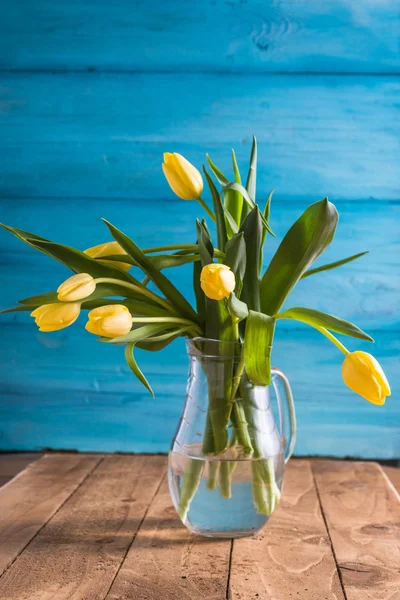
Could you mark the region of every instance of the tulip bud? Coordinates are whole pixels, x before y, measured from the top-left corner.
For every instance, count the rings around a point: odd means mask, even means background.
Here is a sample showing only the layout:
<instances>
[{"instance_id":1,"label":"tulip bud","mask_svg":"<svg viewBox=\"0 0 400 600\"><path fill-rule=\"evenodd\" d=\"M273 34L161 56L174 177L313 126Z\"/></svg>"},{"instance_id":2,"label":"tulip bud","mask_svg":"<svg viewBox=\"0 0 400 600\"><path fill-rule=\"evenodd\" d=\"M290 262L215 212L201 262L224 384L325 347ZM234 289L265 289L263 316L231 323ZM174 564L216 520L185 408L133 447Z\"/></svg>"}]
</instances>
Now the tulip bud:
<instances>
[{"instance_id":1,"label":"tulip bud","mask_svg":"<svg viewBox=\"0 0 400 600\"><path fill-rule=\"evenodd\" d=\"M87 331L99 336L112 338L122 336L126 334L131 330L132 324L132 317L127 307L123 305L114 304L116 305L109 305L101 306L90 311L88 314L89 319L85 326Z\"/></svg>"},{"instance_id":2,"label":"tulip bud","mask_svg":"<svg viewBox=\"0 0 400 600\"><path fill-rule=\"evenodd\" d=\"M87 249L83 252L92 258L98 259L104 256L122 255L126 255L126 253L120 245L115 241L104 243ZM103 260L108 263L127 271L130 269L131 265L127 263L121 262Z\"/></svg>"},{"instance_id":3,"label":"tulip bud","mask_svg":"<svg viewBox=\"0 0 400 600\"><path fill-rule=\"evenodd\" d=\"M202 290L208 298L215 300L221 300L222 298L229 297L230 293L234 291L235 287L235 276L228 266L221 264L212 263L203 267L200 278Z\"/></svg>"},{"instance_id":4,"label":"tulip bud","mask_svg":"<svg viewBox=\"0 0 400 600\"><path fill-rule=\"evenodd\" d=\"M391 395L390 387L385 375L379 363L371 354L361 351L355 351L346 355L342 367L342 374L344 382L349 388L370 402L377 405L383 405L387 396Z\"/></svg>"},{"instance_id":5,"label":"tulip bud","mask_svg":"<svg viewBox=\"0 0 400 600\"><path fill-rule=\"evenodd\" d=\"M57 290L58 294L58 299L61 301L67 302L80 300L88 297L96 290L96 283L93 277L86 273L80 273L70 277L59 286Z\"/></svg>"},{"instance_id":6,"label":"tulip bud","mask_svg":"<svg viewBox=\"0 0 400 600\"><path fill-rule=\"evenodd\" d=\"M185 200L191 200L200 198L203 189L203 180L199 171L188 161L181 155L177 153L164 153L164 162L162 165L163 172L173 192L179 197Z\"/></svg>"},{"instance_id":7,"label":"tulip bud","mask_svg":"<svg viewBox=\"0 0 400 600\"><path fill-rule=\"evenodd\" d=\"M45 304L35 309L30 316L35 317L35 322L38 326L40 331L49 332L63 329L72 324L78 317L80 313L80 302L70 303L59 302L59 303Z\"/></svg>"}]
</instances>

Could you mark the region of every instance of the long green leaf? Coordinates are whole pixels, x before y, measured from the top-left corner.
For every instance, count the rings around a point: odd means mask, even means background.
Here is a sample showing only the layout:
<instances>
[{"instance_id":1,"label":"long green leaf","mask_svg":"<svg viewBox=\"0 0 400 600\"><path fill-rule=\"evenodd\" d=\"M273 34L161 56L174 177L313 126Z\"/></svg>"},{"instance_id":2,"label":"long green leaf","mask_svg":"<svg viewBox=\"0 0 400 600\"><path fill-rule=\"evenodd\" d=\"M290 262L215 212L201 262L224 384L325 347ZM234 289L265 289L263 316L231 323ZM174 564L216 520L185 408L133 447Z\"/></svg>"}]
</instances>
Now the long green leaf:
<instances>
[{"instance_id":1,"label":"long green leaf","mask_svg":"<svg viewBox=\"0 0 400 600\"><path fill-rule=\"evenodd\" d=\"M158 352L166 347L176 339L186 333L190 328L189 326L174 329L164 334L159 335L147 338L141 342L137 342L136 346L141 349L152 352Z\"/></svg>"},{"instance_id":2,"label":"long green leaf","mask_svg":"<svg viewBox=\"0 0 400 600\"><path fill-rule=\"evenodd\" d=\"M225 215L231 215L236 227L232 227L228 218L227 228L228 230L228 237L232 237L233 234L237 232L238 227L240 227L243 202L243 198L240 192L233 190L224 191L224 203ZM241 179L239 169L238 167L234 150L232 148L232 159L234 175L234 182L240 184L241 184Z\"/></svg>"},{"instance_id":3,"label":"long green leaf","mask_svg":"<svg viewBox=\"0 0 400 600\"><path fill-rule=\"evenodd\" d=\"M227 241L227 234L225 218L223 206L220 196L216 187L214 183L208 173L204 166L203 169L207 182L209 186L213 202L215 216L216 218L216 223L218 246L219 250L223 250Z\"/></svg>"},{"instance_id":4,"label":"long green leaf","mask_svg":"<svg viewBox=\"0 0 400 600\"><path fill-rule=\"evenodd\" d=\"M170 329L176 328L176 324L165 322L167 323L153 323L139 326L133 329L128 333L122 336L110 339L100 339L105 343L116 344L135 343L140 342L144 340L149 337L152 337L166 331Z\"/></svg>"},{"instance_id":5,"label":"long green leaf","mask_svg":"<svg viewBox=\"0 0 400 600\"><path fill-rule=\"evenodd\" d=\"M228 178L223 174L220 170L213 162L208 154L206 154L206 157L210 167L215 176L219 183L223 186L228 184L229 182Z\"/></svg>"},{"instance_id":6,"label":"long green leaf","mask_svg":"<svg viewBox=\"0 0 400 600\"><path fill-rule=\"evenodd\" d=\"M136 376L138 380L142 383L151 394L154 399L154 393L149 383L143 373L138 366L134 356L134 351L135 343L128 343L125 349L125 356L127 364Z\"/></svg>"},{"instance_id":7,"label":"long green leaf","mask_svg":"<svg viewBox=\"0 0 400 600\"><path fill-rule=\"evenodd\" d=\"M231 237L233 238L225 245L225 258L224 263L232 270L235 275L236 284L235 291L238 297L242 289L244 276L246 271L246 245L243 231Z\"/></svg>"},{"instance_id":8,"label":"long green leaf","mask_svg":"<svg viewBox=\"0 0 400 600\"><path fill-rule=\"evenodd\" d=\"M336 268L351 262L369 253L369 251L366 251L356 254L344 259L315 268L307 271L302 275L302 279L318 273Z\"/></svg>"},{"instance_id":9,"label":"long green leaf","mask_svg":"<svg viewBox=\"0 0 400 600\"><path fill-rule=\"evenodd\" d=\"M106 224L115 240L116 240L130 257L140 265L140 267L145 273L172 304L186 317L198 323L198 316L189 303L179 291L169 280L165 275L154 266L152 262L139 248L130 238L105 219L102 220Z\"/></svg>"},{"instance_id":10,"label":"long green leaf","mask_svg":"<svg viewBox=\"0 0 400 600\"><path fill-rule=\"evenodd\" d=\"M243 197L250 208L252 209L256 207L256 203L251 199L246 190L241 184L232 183L223 188L224 194L228 190L234 190L242 192ZM260 212L262 222L267 231L273 236L275 235L271 228L269 224L262 214ZM242 224L244 220L242 213ZM247 211L246 214L247 215L249 211Z\"/></svg>"},{"instance_id":11,"label":"long green leaf","mask_svg":"<svg viewBox=\"0 0 400 600\"><path fill-rule=\"evenodd\" d=\"M237 321L237 322L247 318L249 313L248 307L245 303L238 299L234 293L231 293L228 300L228 304L229 310L231 314Z\"/></svg>"},{"instance_id":12,"label":"long green leaf","mask_svg":"<svg viewBox=\"0 0 400 600\"><path fill-rule=\"evenodd\" d=\"M230 238L235 234L238 233L239 228L233 217L228 210L224 204L223 208L225 217L226 218L227 232L229 231L229 236L226 236Z\"/></svg>"},{"instance_id":13,"label":"long green leaf","mask_svg":"<svg viewBox=\"0 0 400 600\"><path fill-rule=\"evenodd\" d=\"M268 196L264 209L263 213L263 217L268 224L270 219L271 205L272 198L274 191L275 190L272 190ZM267 231L268 230L264 227L263 229L261 245L260 253L259 270L259 274L261 273L263 260L263 248L265 243Z\"/></svg>"},{"instance_id":14,"label":"long green leaf","mask_svg":"<svg viewBox=\"0 0 400 600\"><path fill-rule=\"evenodd\" d=\"M263 229L260 212L257 205L247 216L241 227L241 233L243 231L246 250L246 269L243 281L243 287L241 295L241 299L246 303L251 310L260 311L259 268L260 253L261 247L262 233Z\"/></svg>"},{"instance_id":15,"label":"long green leaf","mask_svg":"<svg viewBox=\"0 0 400 600\"><path fill-rule=\"evenodd\" d=\"M291 227L282 241L262 279L260 287L261 305L261 312L272 315L278 313L290 292L306 271L331 243L337 227L338 217L336 208L327 198L309 206L299 219Z\"/></svg>"},{"instance_id":16,"label":"long green leaf","mask_svg":"<svg viewBox=\"0 0 400 600\"><path fill-rule=\"evenodd\" d=\"M256 194L256 186L257 164L257 144L255 136L253 136L252 148L251 149L249 170L248 172L246 184L246 190L250 195L251 199L255 202ZM242 223L250 211L248 203L244 203L242 211L241 219Z\"/></svg>"},{"instance_id":17,"label":"long green leaf","mask_svg":"<svg viewBox=\"0 0 400 600\"><path fill-rule=\"evenodd\" d=\"M84 272L96 277L105 277L127 281L140 285L139 282L125 271L109 263L106 264L90 257L84 253L71 247L64 245L48 241L36 241L31 243L35 248L40 250L64 264L76 273ZM27 239L28 243L32 240Z\"/></svg>"},{"instance_id":18,"label":"long green leaf","mask_svg":"<svg viewBox=\"0 0 400 600\"><path fill-rule=\"evenodd\" d=\"M252 383L256 385L269 385L271 381L271 358L272 344L275 326L275 319L262 313L250 310L249 315L246 321L246 331L244 345L244 356L246 373Z\"/></svg>"},{"instance_id":19,"label":"long green leaf","mask_svg":"<svg viewBox=\"0 0 400 600\"><path fill-rule=\"evenodd\" d=\"M331 331L348 336L373 342L373 338L350 322L334 316L330 314L315 310L301 307L295 307L282 312L275 316L276 319L290 319L302 322L316 328L322 327Z\"/></svg>"}]
</instances>

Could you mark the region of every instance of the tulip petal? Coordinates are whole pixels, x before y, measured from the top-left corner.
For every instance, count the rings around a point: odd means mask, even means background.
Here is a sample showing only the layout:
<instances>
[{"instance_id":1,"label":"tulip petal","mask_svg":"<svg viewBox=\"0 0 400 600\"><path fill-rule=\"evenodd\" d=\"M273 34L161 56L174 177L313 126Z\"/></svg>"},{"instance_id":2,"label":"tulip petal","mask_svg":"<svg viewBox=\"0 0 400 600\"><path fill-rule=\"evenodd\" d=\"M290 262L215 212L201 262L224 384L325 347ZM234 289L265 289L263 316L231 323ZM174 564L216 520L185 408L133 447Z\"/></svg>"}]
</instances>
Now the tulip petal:
<instances>
[{"instance_id":1,"label":"tulip petal","mask_svg":"<svg viewBox=\"0 0 400 600\"><path fill-rule=\"evenodd\" d=\"M187 200L193 200L194 198L191 188L189 191L180 179L173 168L163 162L162 167L163 171L168 183L175 194L182 199Z\"/></svg>"}]
</instances>

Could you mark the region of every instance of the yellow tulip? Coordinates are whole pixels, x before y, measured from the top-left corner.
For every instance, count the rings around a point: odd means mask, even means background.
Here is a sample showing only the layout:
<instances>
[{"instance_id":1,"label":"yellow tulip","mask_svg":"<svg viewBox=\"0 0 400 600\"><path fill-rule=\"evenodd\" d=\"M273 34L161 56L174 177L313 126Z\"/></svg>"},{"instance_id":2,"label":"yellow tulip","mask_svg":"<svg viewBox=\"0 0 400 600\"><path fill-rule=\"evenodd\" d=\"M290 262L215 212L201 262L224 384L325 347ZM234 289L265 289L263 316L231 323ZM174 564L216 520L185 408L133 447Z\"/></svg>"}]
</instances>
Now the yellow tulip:
<instances>
[{"instance_id":1,"label":"yellow tulip","mask_svg":"<svg viewBox=\"0 0 400 600\"><path fill-rule=\"evenodd\" d=\"M61 302L59 303L45 304L35 309L30 316L35 317L35 322L38 326L40 331L47 332L56 331L67 327L76 321L80 313L80 302L68 303Z\"/></svg>"},{"instance_id":2,"label":"yellow tulip","mask_svg":"<svg viewBox=\"0 0 400 600\"><path fill-rule=\"evenodd\" d=\"M132 324L132 317L127 307L123 305L114 304L116 305L107 305L96 308L92 310L88 313L89 320L86 324L86 330L96 335L112 338L121 336L126 334L131 330Z\"/></svg>"},{"instance_id":3,"label":"yellow tulip","mask_svg":"<svg viewBox=\"0 0 400 600\"><path fill-rule=\"evenodd\" d=\"M199 171L188 161L181 155L177 153L164 153L164 162L162 165L163 172L173 192L179 197L185 200L191 200L200 198L203 188L203 180Z\"/></svg>"},{"instance_id":4,"label":"yellow tulip","mask_svg":"<svg viewBox=\"0 0 400 600\"><path fill-rule=\"evenodd\" d=\"M104 243L87 249L83 252L92 258L98 259L104 256L122 255L126 255L126 253L120 245L115 241ZM127 271L130 269L131 265L127 263L121 262L103 260L108 263Z\"/></svg>"},{"instance_id":5,"label":"yellow tulip","mask_svg":"<svg viewBox=\"0 0 400 600\"><path fill-rule=\"evenodd\" d=\"M215 300L220 300L226 297L228 297L235 287L235 276L228 266L221 264L216 264L212 263L203 267L200 278L202 290L208 298Z\"/></svg>"},{"instance_id":6,"label":"yellow tulip","mask_svg":"<svg viewBox=\"0 0 400 600\"><path fill-rule=\"evenodd\" d=\"M96 290L96 283L93 277L86 273L80 273L70 277L59 286L57 290L59 300L67 302L80 300L88 297Z\"/></svg>"},{"instance_id":7,"label":"yellow tulip","mask_svg":"<svg viewBox=\"0 0 400 600\"><path fill-rule=\"evenodd\" d=\"M361 351L355 351L346 355L342 367L342 374L345 384L352 390L370 402L377 405L383 405L387 396L391 395L390 387L385 375L379 363L371 354Z\"/></svg>"}]
</instances>

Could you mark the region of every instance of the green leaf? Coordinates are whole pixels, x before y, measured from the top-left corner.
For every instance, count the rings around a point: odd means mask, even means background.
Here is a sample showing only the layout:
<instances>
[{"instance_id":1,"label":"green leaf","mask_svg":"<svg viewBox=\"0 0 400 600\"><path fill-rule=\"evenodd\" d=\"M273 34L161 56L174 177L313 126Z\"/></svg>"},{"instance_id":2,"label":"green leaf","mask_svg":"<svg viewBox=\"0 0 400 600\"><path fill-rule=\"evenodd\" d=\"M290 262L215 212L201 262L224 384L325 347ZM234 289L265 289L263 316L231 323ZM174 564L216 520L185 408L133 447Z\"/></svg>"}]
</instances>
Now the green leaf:
<instances>
[{"instance_id":1,"label":"green leaf","mask_svg":"<svg viewBox=\"0 0 400 600\"><path fill-rule=\"evenodd\" d=\"M338 220L338 214L336 208L327 198L309 206L299 219L293 224L282 241L260 283L261 311L267 314L275 314L279 312L287 297L293 288L307 270L329 245L334 237Z\"/></svg>"},{"instance_id":2,"label":"green leaf","mask_svg":"<svg viewBox=\"0 0 400 600\"><path fill-rule=\"evenodd\" d=\"M176 267L190 263L192 263L200 260L199 254L189 255L179 255L174 254L170 255L160 255L149 257L155 267L159 270Z\"/></svg>"},{"instance_id":3,"label":"green leaf","mask_svg":"<svg viewBox=\"0 0 400 600\"><path fill-rule=\"evenodd\" d=\"M71 247L47 241L36 241L32 244L35 248L40 250L64 264L76 273L87 273L94 277L105 277L124 280L125 281L133 282L140 285L139 282L125 271L111 264L106 264L90 257L84 253Z\"/></svg>"},{"instance_id":4,"label":"green leaf","mask_svg":"<svg viewBox=\"0 0 400 600\"><path fill-rule=\"evenodd\" d=\"M344 259L315 268L307 271L302 275L302 279L303 279L311 275L336 268L353 261L369 253L369 251L365 251L360 253L356 254Z\"/></svg>"},{"instance_id":5,"label":"green leaf","mask_svg":"<svg viewBox=\"0 0 400 600\"><path fill-rule=\"evenodd\" d=\"M250 196L255 203L256 193L256 185L257 163L257 144L255 136L253 136L252 149L251 148L250 162L248 174L246 184L246 189ZM249 212L249 204L243 204L243 208L241 218L242 223L247 216Z\"/></svg>"},{"instance_id":6,"label":"green leaf","mask_svg":"<svg viewBox=\"0 0 400 600\"><path fill-rule=\"evenodd\" d=\"M227 241L227 235L225 219L223 205L219 194L216 188L214 183L210 177L205 167L203 165L203 170L208 184L209 186L213 202L215 216L216 218L216 223L218 246L219 250L223 250Z\"/></svg>"},{"instance_id":7,"label":"green leaf","mask_svg":"<svg viewBox=\"0 0 400 600\"><path fill-rule=\"evenodd\" d=\"M125 349L125 354L126 362L138 379L146 388L151 394L154 399L154 393L151 387L146 378L140 369L134 357L134 351L135 343L129 343Z\"/></svg>"},{"instance_id":8,"label":"green leaf","mask_svg":"<svg viewBox=\"0 0 400 600\"><path fill-rule=\"evenodd\" d=\"M141 349L152 352L158 352L166 347L176 339L181 336L191 328L187 326L176 329L174 329L167 333L147 338L141 342L137 343L136 346Z\"/></svg>"},{"instance_id":9,"label":"green leaf","mask_svg":"<svg viewBox=\"0 0 400 600\"><path fill-rule=\"evenodd\" d=\"M274 190L272 190L268 196L264 209L263 213L264 219L265 219L267 223L269 223L270 217L271 203ZM265 242L267 231L268 230L264 227L263 229L261 245L260 254L259 273L261 273L263 260L263 249Z\"/></svg>"},{"instance_id":10,"label":"green leaf","mask_svg":"<svg viewBox=\"0 0 400 600\"><path fill-rule=\"evenodd\" d=\"M260 310L259 268L262 233L263 229L260 212L257 205L247 216L241 227L242 233L243 231L246 250L246 269L243 281L243 287L241 295L241 299L248 305L249 309L257 311Z\"/></svg>"},{"instance_id":11,"label":"green leaf","mask_svg":"<svg viewBox=\"0 0 400 600\"><path fill-rule=\"evenodd\" d=\"M229 238L236 232L240 226L243 203L243 198L241 192L231 190L224 192L224 209L226 210L225 215L230 214L237 228L232 227L228 218L229 228L228 226ZM232 159L234 175L234 182L240 184L241 184L241 179L234 150L232 148Z\"/></svg>"},{"instance_id":12,"label":"green leaf","mask_svg":"<svg viewBox=\"0 0 400 600\"><path fill-rule=\"evenodd\" d=\"M248 307L245 303L238 299L234 293L231 293L228 300L228 307L231 315L236 318L237 322L241 321L247 318L249 313Z\"/></svg>"},{"instance_id":13,"label":"green leaf","mask_svg":"<svg viewBox=\"0 0 400 600\"><path fill-rule=\"evenodd\" d=\"M228 210L224 204L223 208L227 223L227 232L229 229L229 237L231 237L238 232L239 228L235 221L233 217Z\"/></svg>"},{"instance_id":14,"label":"green leaf","mask_svg":"<svg viewBox=\"0 0 400 600\"><path fill-rule=\"evenodd\" d=\"M106 220L102 219L109 229L112 235L125 251L139 266L171 303L186 317L198 323L198 316L189 303L179 291L169 280L165 275L154 266L152 262L139 248L130 238Z\"/></svg>"},{"instance_id":15,"label":"green leaf","mask_svg":"<svg viewBox=\"0 0 400 600\"><path fill-rule=\"evenodd\" d=\"M152 337L162 332L164 332L170 329L176 328L176 324L166 322L164 323L152 323L135 327L128 333L122 336L110 339L109 338L100 340L106 343L116 344L135 343L140 342L144 340L149 337Z\"/></svg>"},{"instance_id":16,"label":"green leaf","mask_svg":"<svg viewBox=\"0 0 400 600\"><path fill-rule=\"evenodd\" d=\"M246 329L244 345L244 356L246 373L250 380L255 385L269 385L271 381L271 356L272 344L275 326L275 319L262 313L250 310L249 315L246 321Z\"/></svg>"},{"instance_id":17,"label":"green leaf","mask_svg":"<svg viewBox=\"0 0 400 600\"><path fill-rule=\"evenodd\" d=\"M255 202L250 198L245 188L240 184L232 183L223 188L223 192L230 190L236 190L241 192L246 202L251 209L255 208L256 206ZM274 232L273 232L268 223L262 214L260 212L262 222L267 231L273 236L275 236ZM244 220L242 211L242 223ZM247 211L246 214L247 215L249 211Z\"/></svg>"},{"instance_id":18,"label":"green leaf","mask_svg":"<svg viewBox=\"0 0 400 600\"><path fill-rule=\"evenodd\" d=\"M206 157L210 167L215 176L218 181L222 186L228 184L229 182L228 178L227 178L212 161L209 155L207 154L206 153Z\"/></svg>"},{"instance_id":19,"label":"green leaf","mask_svg":"<svg viewBox=\"0 0 400 600\"><path fill-rule=\"evenodd\" d=\"M253 140L250 159L250 164L246 184L246 189L251 197L255 202L256 196L256 188L257 166L257 143L256 138L257 137L253 136Z\"/></svg>"},{"instance_id":20,"label":"green leaf","mask_svg":"<svg viewBox=\"0 0 400 600\"><path fill-rule=\"evenodd\" d=\"M23 306L10 307L12 308L5 309L0 311L0 314L3 314L15 312L28 312L33 310L37 307L36 306L22 305Z\"/></svg>"},{"instance_id":21,"label":"green leaf","mask_svg":"<svg viewBox=\"0 0 400 600\"><path fill-rule=\"evenodd\" d=\"M294 307L276 315L275 319L290 319L302 322L316 328L324 328L334 332L356 338L373 342L374 340L366 333L350 322L334 316L330 314L311 309L299 307Z\"/></svg>"},{"instance_id":22,"label":"green leaf","mask_svg":"<svg viewBox=\"0 0 400 600\"><path fill-rule=\"evenodd\" d=\"M238 296L240 295L246 270L246 245L244 237L244 231L234 235L230 241L228 241L225 247L225 254L226 254L224 263L232 270L235 275L236 285L235 290Z\"/></svg>"}]
</instances>

